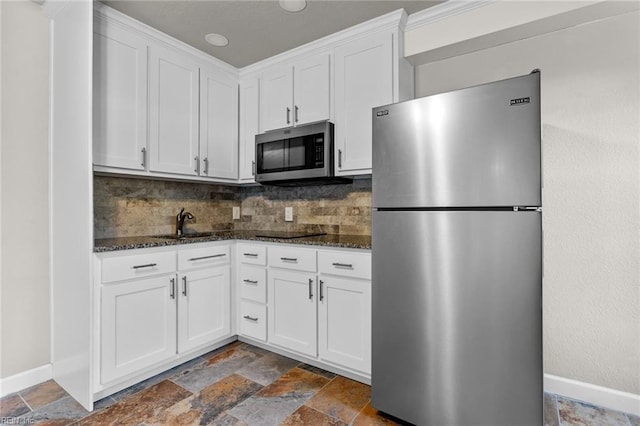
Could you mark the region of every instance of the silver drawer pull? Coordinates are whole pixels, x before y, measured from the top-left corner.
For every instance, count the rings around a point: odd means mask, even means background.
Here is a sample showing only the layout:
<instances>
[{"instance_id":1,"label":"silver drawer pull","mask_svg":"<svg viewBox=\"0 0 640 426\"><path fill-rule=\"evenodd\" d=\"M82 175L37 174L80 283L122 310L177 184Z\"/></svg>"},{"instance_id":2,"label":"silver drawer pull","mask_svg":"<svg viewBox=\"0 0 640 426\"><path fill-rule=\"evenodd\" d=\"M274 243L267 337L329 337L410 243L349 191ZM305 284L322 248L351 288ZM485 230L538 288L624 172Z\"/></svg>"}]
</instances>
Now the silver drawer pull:
<instances>
[{"instance_id":1,"label":"silver drawer pull","mask_svg":"<svg viewBox=\"0 0 640 426\"><path fill-rule=\"evenodd\" d=\"M297 258L291 258L285 257L281 257L280 260L285 261L293 262L297 262Z\"/></svg>"},{"instance_id":2,"label":"silver drawer pull","mask_svg":"<svg viewBox=\"0 0 640 426\"><path fill-rule=\"evenodd\" d=\"M219 254L206 256L191 258L190 257L189 261L195 261L213 258L217 258L226 256L225 252L221 254Z\"/></svg>"},{"instance_id":3,"label":"silver drawer pull","mask_svg":"<svg viewBox=\"0 0 640 426\"><path fill-rule=\"evenodd\" d=\"M243 318L253 322L258 322L258 318L249 316L250 315L245 315Z\"/></svg>"},{"instance_id":4,"label":"silver drawer pull","mask_svg":"<svg viewBox=\"0 0 640 426\"><path fill-rule=\"evenodd\" d=\"M353 268L353 265L351 264L339 263L335 262L337 263L332 263L332 266L337 267L349 268Z\"/></svg>"},{"instance_id":5,"label":"silver drawer pull","mask_svg":"<svg viewBox=\"0 0 640 426\"><path fill-rule=\"evenodd\" d=\"M157 266L157 263L151 263L149 264L139 265L135 265L131 268L136 269L149 268Z\"/></svg>"},{"instance_id":6,"label":"silver drawer pull","mask_svg":"<svg viewBox=\"0 0 640 426\"><path fill-rule=\"evenodd\" d=\"M243 253L244 256L253 257L258 257L258 254L256 253Z\"/></svg>"},{"instance_id":7,"label":"silver drawer pull","mask_svg":"<svg viewBox=\"0 0 640 426\"><path fill-rule=\"evenodd\" d=\"M244 279L243 282L251 284L256 284L257 286L258 282L258 281L246 279Z\"/></svg>"}]
</instances>

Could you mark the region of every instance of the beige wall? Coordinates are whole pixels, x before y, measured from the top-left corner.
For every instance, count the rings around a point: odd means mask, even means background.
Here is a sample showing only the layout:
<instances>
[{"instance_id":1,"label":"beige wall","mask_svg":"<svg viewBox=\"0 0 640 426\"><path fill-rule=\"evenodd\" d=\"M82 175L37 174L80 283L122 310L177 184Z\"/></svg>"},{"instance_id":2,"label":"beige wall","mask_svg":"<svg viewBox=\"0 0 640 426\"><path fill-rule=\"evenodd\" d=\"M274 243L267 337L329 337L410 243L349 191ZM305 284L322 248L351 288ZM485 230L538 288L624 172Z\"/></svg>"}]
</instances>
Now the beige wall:
<instances>
[{"instance_id":1,"label":"beige wall","mask_svg":"<svg viewBox=\"0 0 640 426\"><path fill-rule=\"evenodd\" d=\"M48 22L39 5L27 0L15 1L1 1L1 55L2 59L1 82L2 90L1 173L1 271L0 294L1 298L0 331L0 379L50 363L49 296L48 136Z\"/></svg>"},{"instance_id":2,"label":"beige wall","mask_svg":"<svg viewBox=\"0 0 640 426\"><path fill-rule=\"evenodd\" d=\"M536 67L542 70L544 276L544 364L546 373L640 395L640 80L640 14L635 12L624 15L420 66L416 70L416 95L421 96L527 73Z\"/></svg>"}]
</instances>

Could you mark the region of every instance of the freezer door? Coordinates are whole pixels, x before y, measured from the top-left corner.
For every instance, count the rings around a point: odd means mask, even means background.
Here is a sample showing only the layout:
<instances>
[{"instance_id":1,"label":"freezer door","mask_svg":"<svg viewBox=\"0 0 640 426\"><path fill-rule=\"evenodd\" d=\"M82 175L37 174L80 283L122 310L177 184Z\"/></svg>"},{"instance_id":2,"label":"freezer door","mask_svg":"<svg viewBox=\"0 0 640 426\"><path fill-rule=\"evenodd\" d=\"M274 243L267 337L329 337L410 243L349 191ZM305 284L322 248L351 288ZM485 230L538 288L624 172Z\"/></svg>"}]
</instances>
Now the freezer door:
<instances>
[{"instance_id":1,"label":"freezer door","mask_svg":"<svg viewBox=\"0 0 640 426\"><path fill-rule=\"evenodd\" d=\"M541 425L543 404L541 289L541 213L534 212L480 211L417 211L403 212L375 211L373 215L372 350L372 405L379 410L418 425L494 426Z\"/></svg>"},{"instance_id":2,"label":"freezer door","mask_svg":"<svg viewBox=\"0 0 640 426\"><path fill-rule=\"evenodd\" d=\"M540 73L533 74L373 109L373 207L412 207L513 206L518 205L541 206L541 172Z\"/></svg>"}]
</instances>

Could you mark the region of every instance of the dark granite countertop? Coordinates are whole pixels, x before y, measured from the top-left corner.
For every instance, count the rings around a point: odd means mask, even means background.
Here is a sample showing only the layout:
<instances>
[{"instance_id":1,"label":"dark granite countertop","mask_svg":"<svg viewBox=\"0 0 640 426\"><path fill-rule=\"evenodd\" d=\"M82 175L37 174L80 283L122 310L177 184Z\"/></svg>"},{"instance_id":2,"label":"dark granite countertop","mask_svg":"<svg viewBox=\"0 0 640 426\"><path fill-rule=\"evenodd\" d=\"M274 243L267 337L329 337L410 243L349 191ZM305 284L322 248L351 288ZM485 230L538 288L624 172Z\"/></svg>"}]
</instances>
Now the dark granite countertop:
<instances>
[{"instance_id":1,"label":"dark granite countertop","mask_svg":"<svg viewBox=\"0 0 640 426\"><path fill-rule=\"evenodd\" d=\"M134 249L156 247L180 245L195 243L230 240L244 240L277 243L346 248L371 249L371 237L366 235L336 235L332 234L308 237L286 239L272 238L261 236L266 231L216 231L200 237L180 239L158 236L142 236L98 239L94 240L94 253Z\"/></svg>"}]
</instances>

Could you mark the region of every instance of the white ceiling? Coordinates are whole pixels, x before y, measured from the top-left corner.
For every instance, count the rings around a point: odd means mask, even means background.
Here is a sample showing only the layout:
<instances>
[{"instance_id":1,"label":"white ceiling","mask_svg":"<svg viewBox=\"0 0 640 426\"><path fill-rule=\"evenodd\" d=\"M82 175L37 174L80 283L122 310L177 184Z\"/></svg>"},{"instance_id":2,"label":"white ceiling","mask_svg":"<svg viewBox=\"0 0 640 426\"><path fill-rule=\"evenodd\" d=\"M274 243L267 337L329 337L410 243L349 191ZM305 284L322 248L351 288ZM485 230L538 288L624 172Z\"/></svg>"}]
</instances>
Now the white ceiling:
<instances>
[{"instance_id":1,"label":"white ceiling","mask_svg":"<svg viewBox=\"0 0 640 426\"><path fill-rule=\"evenodd\" d=\"M403 8L410 14L443 2L434 0L407 1L401 0L308 0L306 8L299 13L290 13L280 8L277 0L262 0L258 1L244 0L102 0L109 6L238 68L243 67L338 31L398 9ZM203 40L207 33L219 33L230 39L227 47L215 47Z\"/></svg>"}]
</instances>

